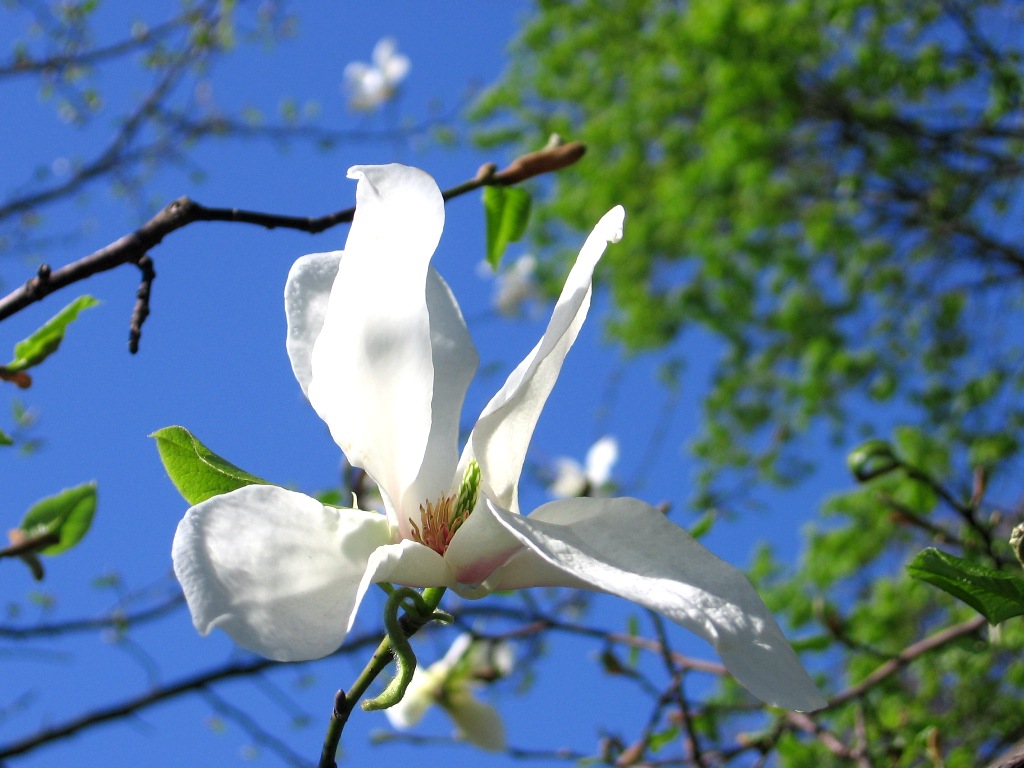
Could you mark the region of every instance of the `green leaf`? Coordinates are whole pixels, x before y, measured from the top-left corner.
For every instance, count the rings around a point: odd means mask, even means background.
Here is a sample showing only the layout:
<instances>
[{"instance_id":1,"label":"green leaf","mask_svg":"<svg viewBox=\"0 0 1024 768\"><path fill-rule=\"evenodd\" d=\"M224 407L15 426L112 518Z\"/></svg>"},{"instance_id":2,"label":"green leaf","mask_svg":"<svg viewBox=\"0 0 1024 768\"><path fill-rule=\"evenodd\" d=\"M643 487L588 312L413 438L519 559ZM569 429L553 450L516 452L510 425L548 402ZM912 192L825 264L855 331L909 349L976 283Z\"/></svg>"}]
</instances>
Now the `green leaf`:
<instances>
[{"instance_id":1,"label":"green leaf","mask_svg":"<svg viewBox=\"0 0 1024 768\"><path fill-rule=\"evenodd\" d=\"M997 624L1007 619L1024 613L1024 579L1018 575L994 570L932 548L927 548L918 554L907 567L913 577L927 582L951 594L977 610L992 624Z\"/></svg>"},{"instance_id":2,"label":"green leaf","mask_svg":"<svg viewBox=\"0 0 1024 768\"><path fill-rule=\"evenodd\" d=\"M2 430L0 430L0 446L9 446L14 444L14 441Z\"/></svg>"},{"instance_id":3,"label":"green leaf","mask_svg":"<svg viewBox=\"0 0 1024 768\"><path fill-rule=\"evenodd\" d=\"M486 217L487 251L487 263L496 270L508 245L521 239L528 223L531 205L531 195L525 189L514 187L486 186L483 191L483 201Z\"/></svg>"},{"instance_id":4,"label":"green leaf","mask_svg":"<svg viewBox=\"0 0 1024 768\"><path fill-rule=\"evenodd\" d=\"M704 513L700 518L698 518L689 530L690 535L695 539L699 540L710 532L717 519L717 510L714 509Z\"/></svg>"},{"instance_id":5,"label":"green leaf","mask_svg":"<svg viewBox=\"0 0 1024 768\"><path fill-rule=\"evenodd\" d=\"M58 349L63 339L68 325L76 319L81 311L100 304L97 299L87 295L83 295L74 300L30 336L17 344L14 351L15 357L5 368L9 371L19 371L38 365Z\"/></svg>"},{"instance_id":6,"label":"green leaf","mask_svg":"<svg viewBox=\"0 0 1024 768\"><path fill-rule=\"evenodd\" d=\"M30 508L19 526L21 531L28 537L36 537L51 533L59 534L59 542L37 551L41 554L54 555L64 552L77 544L83 538L90 528L96 508L97 496L95 483L91 482L63 491L56 495L41 500Z\"/></svg>"},{"instance_id":7,"label":"green leaf","mask_svg":"<svg viewBox=\"0 0 1024 768\"><path fill-rule=\"evenodd\" d=\"M241 469L212 452L185 428L178 426L171 426L159 430L149 435L156 439L161 459L170 478L183 497L191 504L197 504L210 498L252 484L270 484L264 480Z\"/></svg>"}]
</instances>

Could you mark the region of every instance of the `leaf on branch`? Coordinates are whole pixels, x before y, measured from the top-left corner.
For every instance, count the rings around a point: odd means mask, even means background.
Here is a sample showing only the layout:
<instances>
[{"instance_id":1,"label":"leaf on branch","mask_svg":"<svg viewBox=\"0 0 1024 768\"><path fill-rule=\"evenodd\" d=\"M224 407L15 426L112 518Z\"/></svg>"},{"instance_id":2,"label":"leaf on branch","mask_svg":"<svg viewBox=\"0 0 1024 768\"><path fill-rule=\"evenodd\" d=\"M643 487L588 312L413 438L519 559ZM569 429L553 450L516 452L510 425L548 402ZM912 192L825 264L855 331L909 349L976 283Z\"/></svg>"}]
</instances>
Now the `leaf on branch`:
<instances>
[{"instance_id":1,"label":"leaf on branch","mask_svg":"<svg viewBox=\"0 0 1024 768\"><path fill-rule=\"evenodd\" d=\"M531 205L531 194L524 189L518 187L488 186L483 189L483 201L486 217L487 263L496 270L503 254L510 243L519 241L525 232L529 217Z\"/></svg>"},{"instance_id":2,"label":"leaf on branch","mask_svg":"<svg viewBox=\"0 0 1024 768\"><path fill-rule=\"evenodd\" d=\"M26 539L38 538L51 534L58 536L59 541L37 550L38 554L51 555L59 554L78 544L89 530L94 516L97 500L96 482L92 482L64 490L58 494L41 500L30 508L18 527Z\"/></svg>"},{"instance_id":3,"label":"leaf on branch","mask_svg":"<svg viewBox=\"0 0 1024 768\"><path fill-rule=\"evenodd\" d=\"M156 439L160 457L170 478L183 497L191 504L197 504L212 497L226 493L251 484L271 484L266 481L239 468L211 451L186 429L179 426L170 426L154 432L150 436Z\"/></svg>"},{"instance_id":4,"label":"leaf on branch","mask_svg":"<svg viewBox=\"0 0 1024 768\"><path fill-rule=\"evenodd\" d=\"M83 295L74 300L30 336L17 344L14 350L15 359L3 367L8 374L18 372L38 365L57 350L62 342L68 325L76 319L81 311L98 305L99 301L91 296ZM29 385L5 375L3 378L14 381L23 388Z\"/></svg>"},{"instance_id":5,"label":"leaf on branch","mask_svg":"<svg viewBox=\"0 0 1024 768\"><path fill-rule=\"evenodd\" d=\"M1018 575L994 570L933 548L927 548L918 554L907 567L911 576L934 585L973 607L993 625L1015 616L1024 614L1024 580Z\"/></svg>"}]
</instances>

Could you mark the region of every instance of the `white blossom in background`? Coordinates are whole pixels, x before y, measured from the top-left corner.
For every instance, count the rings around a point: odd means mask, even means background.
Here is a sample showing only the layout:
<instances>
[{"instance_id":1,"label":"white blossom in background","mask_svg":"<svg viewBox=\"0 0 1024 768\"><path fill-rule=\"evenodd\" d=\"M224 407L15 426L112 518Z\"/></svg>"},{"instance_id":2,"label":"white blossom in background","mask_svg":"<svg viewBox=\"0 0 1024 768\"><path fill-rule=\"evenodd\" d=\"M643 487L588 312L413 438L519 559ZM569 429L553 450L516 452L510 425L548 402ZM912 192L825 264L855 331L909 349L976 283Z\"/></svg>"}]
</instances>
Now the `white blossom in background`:
<instances>
[{"instance_id":1,"label":"white blossom in background","mask_svg":"<svg viewBox=\"0 0 1024 768\"><path fill-rule=\"evenodd\" d=\"M385 711L392 726L399 729L409 729L419 722L432 705L440 706L456 725L462 737L481 748L490 751L503 751L506 745L505 732L500 715L493 707L477 699L474 693L484 680L491 681L507 676L511 672L513 660L511 645L474 642L470 635L464 633L456 639L444 657L428 667L418 666L402 700Z\"/></svg>"},{"instance_id":2,"label":"white blossom in background","mask_svg":"<svg viewBox=\"0 0 1024 768\"><path fill-rule=\"evenodd\" d=\"M558 457L554 462L554 475L549 486L550 493L558 498L568 498L586 495L601 496L611 482L611 472L618 458L618 442L613 436L604 436L595 442L587 452L584 465L569 457Z\"/></svg>"},{"instance_id":3,"label":"white blossom in background","mask_svg":"<svg viewBox=\"0 0 1024 768\"><path fill-rule=\"evenodd\" d=\"M532 254L526 254L519 257L508 267L495 274L495 286L493 300L494 307L502 316L513 317L522 314L526 306L538 300L540 292L536 274L537 260ZM490 266L483 262L480 269L488 274L493 274Z\"/></svg>"},{"instance_id":4,"label":"white blossom in background","mask_svg":"<svg viewBox=\"0 0 1024 768\"><path fill-rule=\"evenodd\" d=\"M351 108L358 111L366 111L373 110L392 98L395 94L399 85L407 75L411 67L410 58L398 52L395 40L386 36L376 43L371 58L373 63L351 62L346 66L343 75L343 88Z\"/></svg>"},{"instance_id":5,"label":"white blossom in background","mask_svg":"<svg viewBox=\"0 0 1024 768\"><path fill-rule=\"evenodd\" d=\"M241 646L273 660L296 661L324 657L338 648L351 628L363 596L373 583L449 588L471 600L495 591L535 587L573 587L618 595L658 612L713 644L730 672L755 695L776 706L803 711L826 704L763 602L741 571L721 561L654 507L636 499L575 498L552 501L525 517L519 507L519 482L537 420L590 308L593 272L608 243L620 240L625 213L619 205L603 216L579 252L543 336L482 411L460 456L458 445L462 404L479 360L459 306L447 284L429 264L444 227L444 201L434 179L420 170L396 165L353 167L348 176L358 179L356 211L344 252L312 254L295 262L285 288L288 354L299 384L352 465L363 469L378 484L387 514L325 505L309 496L272 485L250 485L200 502L188 510L175 534L171 555L196 628L203 634L220 627Z\"/></svg>"}]
</instances>

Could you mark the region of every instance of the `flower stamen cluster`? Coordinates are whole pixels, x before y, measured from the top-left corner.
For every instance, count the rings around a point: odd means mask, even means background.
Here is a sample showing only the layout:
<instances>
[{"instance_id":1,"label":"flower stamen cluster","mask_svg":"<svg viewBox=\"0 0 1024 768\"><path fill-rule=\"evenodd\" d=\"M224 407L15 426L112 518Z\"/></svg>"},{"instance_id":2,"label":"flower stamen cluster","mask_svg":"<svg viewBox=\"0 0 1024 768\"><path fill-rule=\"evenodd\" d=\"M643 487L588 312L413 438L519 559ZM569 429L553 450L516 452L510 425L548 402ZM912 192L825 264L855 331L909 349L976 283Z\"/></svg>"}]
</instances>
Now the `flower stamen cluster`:
<instances>
[{"instance_id":1,"label":"flower stamen cluster","mask_svg":"<svg viewBox=\"0 0 1024 768\"><path fill-rule=\"evenodd\" d=\"M434 503L426 502L426 506L419 505L421 528L414 519L410 519L411 533L412 540L429 547L439 554L443 555L447 549L455 533L468 516L468 512L461 516L454 513L455 503L455 498L447 496L442 496Z\"/></svg>"},{"instance_id":2,"label":"flower stamen cluster","mask_svg":"<svg viewBox=\"0 0 1024 768\"><path fill-rule=\"evenodd\" d=\"M444 555L454 535L469 517L476 505L479 493L481 474L479 464L472 459L467 466L457 496L441 496L436 503L426 502L426 508L420 504L420 521L423 528L410 518L411 540L429 547L439 554Z\"/></svg>"}]
</instances>

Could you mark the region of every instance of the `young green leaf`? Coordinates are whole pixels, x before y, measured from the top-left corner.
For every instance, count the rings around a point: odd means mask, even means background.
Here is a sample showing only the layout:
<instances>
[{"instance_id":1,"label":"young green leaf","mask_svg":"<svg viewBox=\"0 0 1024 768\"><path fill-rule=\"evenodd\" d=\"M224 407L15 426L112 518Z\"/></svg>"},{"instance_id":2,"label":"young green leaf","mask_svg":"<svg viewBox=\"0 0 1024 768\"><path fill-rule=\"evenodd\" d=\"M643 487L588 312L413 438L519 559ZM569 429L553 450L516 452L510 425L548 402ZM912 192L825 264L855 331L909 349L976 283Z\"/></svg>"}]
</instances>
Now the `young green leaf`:
<instances>
[{"instance_id":1,"label":"young green leaf","mask_svg":"<svg viewBox=\"0 0 1024 768\"><path fill-rule=\"evenodd\" d=\"M1024 614L1024 579L1018 575L994 570L932 548L927 548L918 554L907 567L913 577L927 582L945 591L976 609L993 625L1015 616Z\"/></svg>"},{"instance_id":2,"label":"young green leaf","mask_svg":"<svg viewBox=\"0 0 1024 768\"><path fill-rule=\"evenodd\" d=\"M14 444L14 441L2 430L0 430L0 446L9 446Z\"/></svg>"},{"instance_id":3,"label":"young green leaf","mask_svg":"<svg viewBox=\"0 0 1024 768\"><path fill-rule=\"evenodd\" d=\"M65 307L30 336L17 344L14 351L15 358L4 367L8 372L20 371L38 365L58 349L63 339L68 325L76 319L81 311L100 304L97 299L83 294Z\"/></svg>"},{"instance_id":4,"label":"young green leaf","mask_svg":"<svg viewBox=\"0 0 1024 768\"><path fill-rule=\"evenodd\" d=\"M211 451L186 429L179 426L171 426L159 430L149 435L156 439L161 459L170 478L183 497L193 505L217 495L223 494L251 484L270 484L264 480L249 473L232 464Z\"/></svg>"},{"instance_id":5,"label":"young green leaf","mask_svg":"<svg viewBox=\"0 0 1024 768\"><path fill-rule=\"evenodd\" d=\"M37 537L47 534L57 534L60 541L41 549L37 552L46 555L55 555L63 552L74 546L83 538L90 528L96 508L97 496L95 483L91 482L63 491L56 495L40 500L28 510L19 527L26 537Z\"/></svg>"},{"instance_id":6,"label":"young green leaf","mask_svg":"<svg viewBox=\"0 0 1024 768\"><path fill-rule=\"evenodd\" d=\"M483 200L486 218L487 252L487 262L495 271L509 243L516 242L522 238L528 222L531 205L531 196L527 190L517 187L486 186L483 191Z\"/></svg>"}]
</instances>

